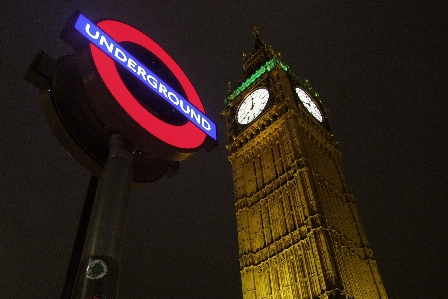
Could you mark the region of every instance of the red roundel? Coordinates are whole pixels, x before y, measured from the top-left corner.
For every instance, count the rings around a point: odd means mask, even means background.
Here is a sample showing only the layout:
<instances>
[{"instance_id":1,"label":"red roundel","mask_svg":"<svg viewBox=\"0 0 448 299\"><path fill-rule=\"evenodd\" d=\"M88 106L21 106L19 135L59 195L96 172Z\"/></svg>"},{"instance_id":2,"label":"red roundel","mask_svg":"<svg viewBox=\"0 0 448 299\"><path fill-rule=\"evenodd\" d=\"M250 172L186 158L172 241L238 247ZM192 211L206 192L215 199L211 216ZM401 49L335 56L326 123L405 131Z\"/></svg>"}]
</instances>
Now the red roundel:
<instances>
[{"instance_id":1,"label":"red roundel","mask_svg":"<svg viewBox=\"0 0 448 299\"><path fill-rule=\"evenodd\" d=\"M103 81L111 93L128 115L147 131L154 136L166 143L179 148L188 149L198 148L205 140L206 134L189 121L186 124L178 126L169 124L161 120L156 117L143 107L131 93L120 78L116 67L114 61L94 45L92 43L90 46L94 63ZM156 43L150 38L138 30L126 24L117 21L109 20L98 22L98 26L117 42L131 42L139 45L156 55L171 71L179 82L184 90L188 101L201 111L205 112L201 101L195 89L185 74L173 59Z\"/></svg>"}]
</instances>

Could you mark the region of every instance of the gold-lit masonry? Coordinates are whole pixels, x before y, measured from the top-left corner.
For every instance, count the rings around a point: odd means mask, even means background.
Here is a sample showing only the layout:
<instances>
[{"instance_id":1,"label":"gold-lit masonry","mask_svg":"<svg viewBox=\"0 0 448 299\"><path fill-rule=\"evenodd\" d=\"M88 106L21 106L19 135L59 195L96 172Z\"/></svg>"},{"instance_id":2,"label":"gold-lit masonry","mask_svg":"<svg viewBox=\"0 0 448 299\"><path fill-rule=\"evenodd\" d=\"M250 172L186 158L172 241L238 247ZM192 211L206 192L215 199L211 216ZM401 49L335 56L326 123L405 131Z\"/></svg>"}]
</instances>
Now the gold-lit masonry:
<instances>
[{"instance_id":1,"label":"gold-lit masonry","mask_svg":"<svg viewBox=\"0 0 448 299\"><path fill-rule=\"evenodd\" d=\"M244 299L279 298L349 298L362 299L387 298L375 260L359 218L357 209L342 171L340 157L336 142L325 118L325 109L307 80L303 81L293 74L283 62L279 53L275 53L260 37L258 30L254 30L255 45L251 53L243 56L243 81L234 91L230 91L225 101L227 107L223 112L227 121L228 152L233 171L242 290ZM241 104L252 92L262 86L269 91L269 99L262 111L253 121L246 125L239 124L236 117ZM323 116L323 121L316 120L300 100L295 90L296 86L306 92ZM246 109L251 110L250 104L245 104Z\"/></svg>"}]
</instances>

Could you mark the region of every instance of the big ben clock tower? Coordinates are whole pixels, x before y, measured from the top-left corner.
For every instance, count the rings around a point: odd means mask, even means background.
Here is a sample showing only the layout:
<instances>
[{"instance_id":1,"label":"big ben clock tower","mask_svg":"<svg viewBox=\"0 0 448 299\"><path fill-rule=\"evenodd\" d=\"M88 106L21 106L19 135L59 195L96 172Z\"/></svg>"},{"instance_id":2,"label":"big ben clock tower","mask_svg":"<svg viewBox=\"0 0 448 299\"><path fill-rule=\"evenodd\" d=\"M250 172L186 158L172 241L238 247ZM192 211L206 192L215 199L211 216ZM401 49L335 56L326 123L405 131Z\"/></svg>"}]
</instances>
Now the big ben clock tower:
<instances>
[{"instance_id":1,"label":"big ben clock tower","mask_svg":"<svg viewBox=\"0 0 448 299\"><path fill-rule=\"evenodd\" d=\"M344 298L364 299L387 298L375 260L359 218L355 203L342 172L339 150L325 116L325 109L307 80L303 81L293 74L278 54L260 38L258 30L254 29L255 45L250 54L243 57L243 82L235 91L229 91L224 112L227 124L228 152L233 171L242 290L244 299L280 298L284 299L301 298Z\"/></svg>"}]
</instances>

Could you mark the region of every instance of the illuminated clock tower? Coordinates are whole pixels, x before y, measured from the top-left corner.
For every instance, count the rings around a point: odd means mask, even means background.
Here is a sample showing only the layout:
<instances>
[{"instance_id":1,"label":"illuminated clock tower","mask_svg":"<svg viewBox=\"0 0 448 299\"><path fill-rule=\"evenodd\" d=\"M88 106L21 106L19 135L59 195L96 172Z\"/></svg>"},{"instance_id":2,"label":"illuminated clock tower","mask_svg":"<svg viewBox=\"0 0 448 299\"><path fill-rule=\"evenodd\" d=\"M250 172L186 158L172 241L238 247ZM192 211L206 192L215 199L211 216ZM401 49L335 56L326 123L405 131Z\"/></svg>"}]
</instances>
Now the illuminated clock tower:
<instances>
[{"instance_id":1,"label":"illuminated clock tower","mask_svg":"<svg viewBox=\"0 0 448 299\"><path fill-rule=\"evenodd\" d=\"M260 38L258 30L254 29L255 45L250 54L243 56L243 82L235 91L229 91L224 112L227 122L228 152L233 171L242 290L244 299L280 298L284 299L301 298L347 298L362 299L387 298L377 265L360 221L355 203L342 171L339 152L325 116L325 109L307 80L303 81L294 75L278 54Z\"/></svg>"}]
</instances>

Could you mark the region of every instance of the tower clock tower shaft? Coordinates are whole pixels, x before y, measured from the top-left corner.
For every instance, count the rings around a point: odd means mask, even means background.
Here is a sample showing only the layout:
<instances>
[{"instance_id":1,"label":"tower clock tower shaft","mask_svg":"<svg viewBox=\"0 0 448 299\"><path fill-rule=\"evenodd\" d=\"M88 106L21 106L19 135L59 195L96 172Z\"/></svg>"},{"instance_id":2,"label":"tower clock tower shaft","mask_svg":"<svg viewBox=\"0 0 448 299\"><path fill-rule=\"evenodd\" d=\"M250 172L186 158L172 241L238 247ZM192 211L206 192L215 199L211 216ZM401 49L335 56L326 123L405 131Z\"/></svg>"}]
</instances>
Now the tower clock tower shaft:
<instances>
[{"instance_id":1,"label":"tower clock tower shaft","mask_svg":"<svg viewBox=\"0 0 448 299\"><path fill-rule=\"evenodd\" d=\"M339 151L324 114L325 110L320 102L318 94L313 91L308 81L302 81L292 73L276 53L261 38L255 30L255 45L250 55L244 57L244 82L227 96L225 114L227 122L228 152L233 171L242 290L244 299L279 298L347 298L362 299L387 298L375 260L359 218L357 209L342 171Z\"/></svg>"}]
</instances>

